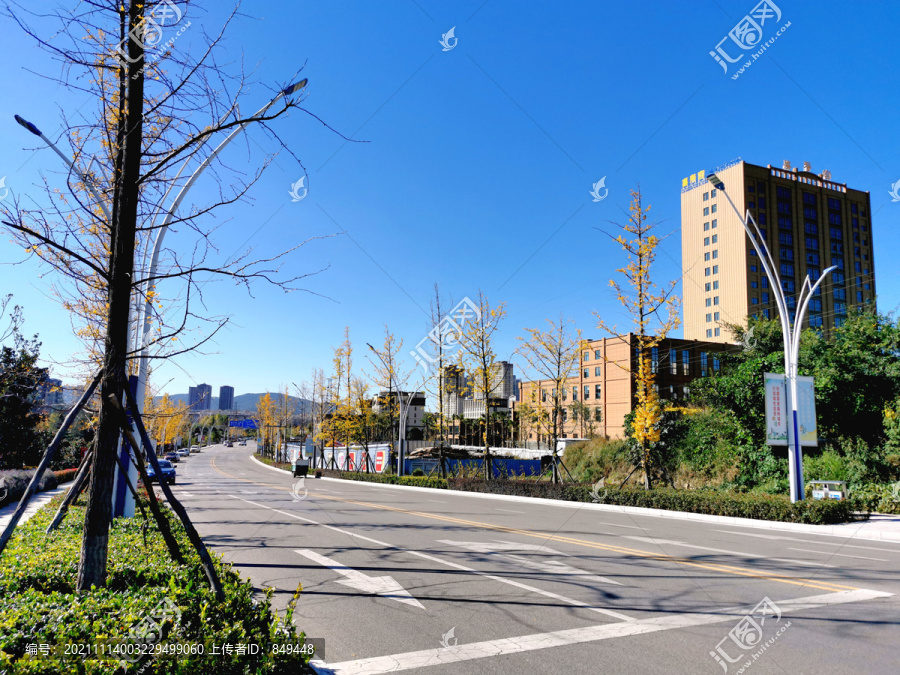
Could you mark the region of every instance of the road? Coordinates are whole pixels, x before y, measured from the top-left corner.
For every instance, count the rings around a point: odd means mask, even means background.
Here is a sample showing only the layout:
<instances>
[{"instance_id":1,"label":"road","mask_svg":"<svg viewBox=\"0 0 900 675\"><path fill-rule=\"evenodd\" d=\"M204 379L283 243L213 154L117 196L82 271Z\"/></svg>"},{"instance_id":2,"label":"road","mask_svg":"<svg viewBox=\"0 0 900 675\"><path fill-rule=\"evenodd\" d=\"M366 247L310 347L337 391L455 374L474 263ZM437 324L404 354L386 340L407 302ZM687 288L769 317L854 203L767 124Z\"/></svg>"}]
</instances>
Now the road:
<instances>
[{"instance_id":1,"label":"road","mask_svg":"<svg viewBox=\"0 0 900 675\"><path fill-rule=\"evenodd\" d=\"M636 515L567 506L548 506L441 491L420 491L360 482L295 478L252 461L253 445L228 448L213 446L179 464L177 490L204 540L258 587L275 587L277 607L284 608L299 584L303 585L294 623L310 637L325 639L324 661L314 664L320 673L406 672L439 675L454 673L738 673L890 673L900 670L900 543L895 544Z\"/></svg>"}]
</instances>

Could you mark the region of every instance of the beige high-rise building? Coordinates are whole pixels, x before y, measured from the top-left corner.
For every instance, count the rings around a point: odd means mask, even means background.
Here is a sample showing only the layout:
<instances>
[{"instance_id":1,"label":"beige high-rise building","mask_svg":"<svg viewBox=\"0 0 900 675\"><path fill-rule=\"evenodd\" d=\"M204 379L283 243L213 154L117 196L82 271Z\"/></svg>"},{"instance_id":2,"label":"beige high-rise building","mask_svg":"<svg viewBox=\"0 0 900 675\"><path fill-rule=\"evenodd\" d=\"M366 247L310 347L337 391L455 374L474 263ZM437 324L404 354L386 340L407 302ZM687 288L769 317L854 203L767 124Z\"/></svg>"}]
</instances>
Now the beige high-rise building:
<instances>
[{"instance_id":1,"label":"beige high-rise building","mask_svg":"<svg viewBox=\"0 0 900 675\"><path fill-rule=\"evenodd\" d=\"M823 329L826 333L843 322L850 307L876 302L870 200L869 192L852 189L832 180L829 170L816 175L806 161L799 170L786 160L781 168L759 166L737 160L714 170L741 215L749 210L759 226L782 281L791 315L796 308L796 298L808 273L814 283L826 268L836 265L811 300L805 325ZM681 200L683 287L683 325L685 338L726 342L733 340L724 323L745 324L748 316L779 317L770 283L736 213L723 195L706 180L704 170L682 180Z\"/></svg>"}]
</instances>

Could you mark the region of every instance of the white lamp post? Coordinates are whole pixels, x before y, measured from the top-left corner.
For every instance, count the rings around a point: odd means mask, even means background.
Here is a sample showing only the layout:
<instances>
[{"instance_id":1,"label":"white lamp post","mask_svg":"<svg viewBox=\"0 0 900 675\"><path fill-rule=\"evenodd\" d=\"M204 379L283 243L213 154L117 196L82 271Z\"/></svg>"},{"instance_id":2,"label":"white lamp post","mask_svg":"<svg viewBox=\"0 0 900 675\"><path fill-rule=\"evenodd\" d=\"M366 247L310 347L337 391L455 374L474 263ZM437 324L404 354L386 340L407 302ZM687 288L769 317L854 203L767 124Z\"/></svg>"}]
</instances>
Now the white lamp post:
<instances>
[{"instance_id":1,"label":"white lamp post","mask_svg":"<svg viewBox=\"0 0 900 675\"><path fill-rule=\"evenodd\" d=\"M743 217L726 191L724 183L712 170L705 175L711 185L722 192L741 222L760 260L762 266L772 283L772 291L775 298L782 327L784 346L785 373L788 381L793 433L793 447L788 447L791 502L795 502L803 499L805 493L804 486L798 415L798 395L797 380L799 345L803 322L808 308L809 301L827 274L838 267L833 266L824 270L819 279L812 283L809 276L805 278L797 298L797 306L792 326L781 280L767 246L755 220L749 210Z\"/></svg>"},{"instance_id":2,"label":"white lamp post","mask_svg":"<svg viewBox=\"0 0 900 675\"><path fill-rule=\"evenodd\" d=\"M405 413L403 404L402 393L397 386L394 378L392 369L390 369L381 354L370 344L366 343L372 352L376 354L387 370L389 374L389 388L391 383L397 390L399 405L399 434L400 436L398 444L398 467L397 476L403 475L403 468L406 418L408 414L410 404L414 392L411 392L407 398Z\"/></svg>"}]
</instances>

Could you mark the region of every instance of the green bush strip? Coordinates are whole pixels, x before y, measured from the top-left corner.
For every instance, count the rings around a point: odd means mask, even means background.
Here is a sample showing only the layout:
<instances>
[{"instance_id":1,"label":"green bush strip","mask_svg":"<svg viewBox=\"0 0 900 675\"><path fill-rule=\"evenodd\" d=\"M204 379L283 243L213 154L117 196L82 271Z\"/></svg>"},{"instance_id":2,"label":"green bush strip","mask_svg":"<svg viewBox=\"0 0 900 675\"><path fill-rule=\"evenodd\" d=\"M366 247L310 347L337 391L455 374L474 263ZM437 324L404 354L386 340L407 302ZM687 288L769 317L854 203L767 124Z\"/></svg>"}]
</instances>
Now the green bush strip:
<instances>
[{"instance_id":1,"label":"green bush strip","mask_svg":"<svg viewBox=\"0 0 900 675\"><path fill-rule=\"evenodd\" d=\"M184 565L173 564L156 524L139 516L114 521L110 530L107 587L76 594L75 586L81 543L84 506L73 506L60 528L49 536L44 532L58 505L58 496L17 530L0 560L0 672L37 674L64 673L132 673L177 674L214 673L218 675L307 673L308 656L284 649L273 654L277 641L301 644L306 636L297 633L292 621L294 598L283 620L271 608L272 589L267 589L264 598L254 599L254 588L218 556L213 556L225 591L225 602L217 603L179 519L166 510L165 515L187 559ZM29 653L29 645L95 645L130 638L146 629L148 613L169 601L181 616L165 622L161 645L189 647L187 652L163 654L122 665L117 657ZM213 645L259 644L261 653L208 655ZM203 644L206 654L190 654L190 647Z\"/></svg>"}]
</instances>

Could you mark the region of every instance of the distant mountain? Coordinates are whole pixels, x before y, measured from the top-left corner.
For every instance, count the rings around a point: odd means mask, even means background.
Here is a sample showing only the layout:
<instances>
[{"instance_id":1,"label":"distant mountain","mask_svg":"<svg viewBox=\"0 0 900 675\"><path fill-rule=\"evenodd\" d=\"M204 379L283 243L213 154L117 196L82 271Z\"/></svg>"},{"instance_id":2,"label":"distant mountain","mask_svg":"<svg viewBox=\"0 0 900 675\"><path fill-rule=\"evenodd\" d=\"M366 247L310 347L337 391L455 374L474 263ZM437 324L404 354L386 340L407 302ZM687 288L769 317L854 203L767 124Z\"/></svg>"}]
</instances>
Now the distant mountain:
<instances>
[{"instance_id":1,"label":"distant mountain","mask_svg":"<svg viewBox=\"0 0 900 675\"><path fill-rule=\"evenodd\" d=\"M234 396L234 400L233 409L241 411L255 411L259 401L266 393L249 393ZM288 396L288 403L293 405L293 410L294 414L301 414L309 410L311 406L311 401L292 396ZM169 399L174 403L182 402L187 406L189 402L189 394L170 394ZM280 407L284 395L280 393L270 393L271 396L277 407ZM218 397L213 396L211 400L210 412L218 411ZM154 402L157 403L163 398L160 396L154 397Z\"/></svg>"}]
</instances>

